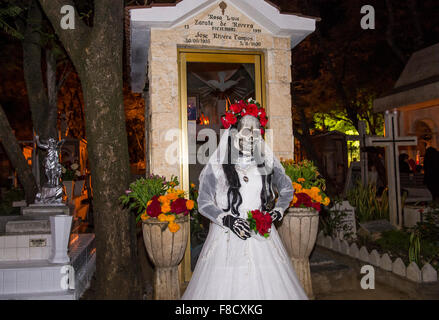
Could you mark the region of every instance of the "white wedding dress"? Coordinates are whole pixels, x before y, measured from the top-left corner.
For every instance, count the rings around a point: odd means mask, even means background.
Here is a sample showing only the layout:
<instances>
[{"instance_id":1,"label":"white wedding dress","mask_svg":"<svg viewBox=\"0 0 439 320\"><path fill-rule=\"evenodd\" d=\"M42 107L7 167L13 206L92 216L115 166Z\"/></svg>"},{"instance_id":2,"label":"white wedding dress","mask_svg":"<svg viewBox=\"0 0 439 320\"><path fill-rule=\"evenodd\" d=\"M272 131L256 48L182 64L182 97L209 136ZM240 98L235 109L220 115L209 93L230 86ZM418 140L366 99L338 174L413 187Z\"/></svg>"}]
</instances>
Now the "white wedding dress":
<instances>
[{"instance_id":1,"label":"white wedding dress","mask_svg":"<svg viewBox=\"0 0 439 320\"><path fill-rule=\"evenodd\" d=\"M212 168L207 168L204 179L200 179L200 194L198 199L199 209L201 213L212 221L206 241L201 252L190 282L182 298L184 300L302 300L308 299L298 279L288 255L274 226L273 225L269 239L253 234L248 240L242 240L226 227L222 226L222 218L225 214L221 208L227 208L227 185L223 174L214 174ZM252 165L245 173L247 183L244 179L244 173L237 170L241 184L240 192L243 201L239 209L241 218L246 219L248 210L260 209L261 205L260 193L262 184L261 176L256 167ZM291 182L287 176L278 170L273 179L274 183L283 184L288 195L283 198L282 212L287 208L293 192ZM281 189L279 198L283 195Z\"/></svg>"}]
</instances>

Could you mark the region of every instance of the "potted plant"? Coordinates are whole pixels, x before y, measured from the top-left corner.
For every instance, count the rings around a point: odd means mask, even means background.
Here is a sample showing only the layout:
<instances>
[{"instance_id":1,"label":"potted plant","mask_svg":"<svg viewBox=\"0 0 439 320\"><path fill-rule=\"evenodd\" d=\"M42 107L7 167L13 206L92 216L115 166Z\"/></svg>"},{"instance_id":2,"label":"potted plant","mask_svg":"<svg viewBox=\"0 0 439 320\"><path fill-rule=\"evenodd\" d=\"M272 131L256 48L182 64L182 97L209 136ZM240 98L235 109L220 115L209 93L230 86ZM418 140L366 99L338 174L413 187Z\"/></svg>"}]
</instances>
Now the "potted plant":
<instances>
[{"instance_id":1,"label":"potted plant","mask_svg":"<svg viewBox=\"0 0 439 320\"><path fill-rule=\"evenodd\" d=\"M67 163L62 165L62 174L61 176L62 182L65 188L66 196L66 203L68 203L72 201L73 197L73 193L75 182L75 181L81 174L79 170L79 164L75 163L71 164Z\"/></svg>"},{"instance_id":2,"label":"potted plant","mask_svg":"<svg viewBox=\"0 0 439 320\"><path fill-rule=\"evenodd\" d=\"M126 193L120 197L123 204L136 211L136 222L142 222L142 229L145 246L151 260L155 266L154 277L154 300L172 300L180 298L180 289L178 275L178 265L183 258L188 240L189 228L189 214L194 208L196 202L185 198L185 192L177 188L179 184L177 178L173 176L168 182L164 176L150 175L149 177L139 179L132 183Z\"/></svg>"},{"instance_id":3,"label":"potted plant","mask_svg":"<svg viewBox=\"0 0 439 320\"><path fill-rule=\"evenodd\" d=\"M325 193L325 181L320 175L317 169L312 162L306 160L296 164L291 160L281 161L286 173L290 178L292 182L294 190L294 197L290 208L286 211L283 219L278 229L281 238L290 256L296 272L303 287L309 298L312 299L313 295L309 261L309 256L315 244L317 235L319 219L319 214L322 205L327 206L331 202Z\"/></svg>"}]
</instances>

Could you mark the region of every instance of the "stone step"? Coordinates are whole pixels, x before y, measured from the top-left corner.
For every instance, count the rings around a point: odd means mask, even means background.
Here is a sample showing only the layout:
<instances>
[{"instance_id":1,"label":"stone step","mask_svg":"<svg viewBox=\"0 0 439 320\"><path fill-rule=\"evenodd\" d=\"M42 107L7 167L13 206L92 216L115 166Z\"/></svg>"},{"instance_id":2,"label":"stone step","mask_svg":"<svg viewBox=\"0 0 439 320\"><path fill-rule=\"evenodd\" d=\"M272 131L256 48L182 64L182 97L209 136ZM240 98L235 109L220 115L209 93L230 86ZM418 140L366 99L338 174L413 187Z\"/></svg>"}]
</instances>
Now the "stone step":
<instances>
[{"instance_id":1,"label":"stone step","mask_svg":"<svg viewBox=\"0 0 439 320\"><path fill-rule=\"evenodd\" d=\"M22 294L8 295L7 297L0 295L0 300L76 300L76 296L74 290L66 290L68 291L50 292L39 293L27 294Z\"/></svg>"}]
</instances>

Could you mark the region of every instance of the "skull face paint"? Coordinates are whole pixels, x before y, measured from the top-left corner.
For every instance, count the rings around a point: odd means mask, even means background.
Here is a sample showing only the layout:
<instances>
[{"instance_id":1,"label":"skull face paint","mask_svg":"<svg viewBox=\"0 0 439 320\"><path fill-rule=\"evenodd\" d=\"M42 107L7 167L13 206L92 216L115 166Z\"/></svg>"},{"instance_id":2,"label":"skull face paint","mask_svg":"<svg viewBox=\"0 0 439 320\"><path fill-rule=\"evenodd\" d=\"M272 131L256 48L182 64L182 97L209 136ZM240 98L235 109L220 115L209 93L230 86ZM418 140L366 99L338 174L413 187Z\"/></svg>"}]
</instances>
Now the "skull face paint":
<instances>
[{"instance_id":1,"label":"skull face paint","mask_svg":"<svg viewBox=\"0 0 439 320\"><path fill-rule=\"evenodd\" d=\"M255 147L259 144L262 138L261 133L261 129L259 120L255 116L247 115L242 118L238 124L238 131L234 138L234 146L239 152L241 156L246 157L253 157L255 151Z\"/></svg>"}]
</instances>

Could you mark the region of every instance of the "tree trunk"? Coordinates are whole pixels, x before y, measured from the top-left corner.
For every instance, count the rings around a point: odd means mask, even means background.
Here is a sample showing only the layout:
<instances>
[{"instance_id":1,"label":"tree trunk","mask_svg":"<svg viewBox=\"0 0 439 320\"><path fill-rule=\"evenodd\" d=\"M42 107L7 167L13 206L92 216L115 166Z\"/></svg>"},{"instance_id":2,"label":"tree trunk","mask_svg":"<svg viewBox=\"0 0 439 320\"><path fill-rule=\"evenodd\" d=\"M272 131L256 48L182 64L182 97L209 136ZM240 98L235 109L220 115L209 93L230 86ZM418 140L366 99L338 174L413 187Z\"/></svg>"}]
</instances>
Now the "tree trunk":
<instances>
[{"instance_id":1,"label":"tree trunk","mask_svg":"<svg viewBox=\"0 0 439 320\"><path fill-rule=\"evenodd\" d=\"M97 299L140 299L142 296L139 265L138 266L134 216L127 210L122 208L119 198L125 191L129 184L130 171L123 99L122 69L123 65L123 28L124 8L122 0L95 1L93 29L91 29L80 20L77 11L75 15L75 30L61 30L59 8L66 4L73 5L73 1L63 0L39 0L78 72L84 94L86 134L94 197L93 202L96 239L97 268L96 272L97 284Z\"/></svg>"},{"instance_id":2,"label":"tree trunk","mask_svg":"<svg viewBox=\"0 0 439 320\"><path fill-rule=\"evenodd\" d=\"M16 171L18 176L18 179L23 187L25 193L26 201L29 204L34 202L35 196L38 191L38 189L30 167L27 162L9 123L5 113L1 105L0 106L0 139L8 157Z\"/></svg>"}]
</instances>

